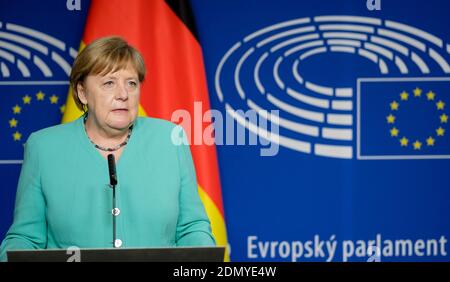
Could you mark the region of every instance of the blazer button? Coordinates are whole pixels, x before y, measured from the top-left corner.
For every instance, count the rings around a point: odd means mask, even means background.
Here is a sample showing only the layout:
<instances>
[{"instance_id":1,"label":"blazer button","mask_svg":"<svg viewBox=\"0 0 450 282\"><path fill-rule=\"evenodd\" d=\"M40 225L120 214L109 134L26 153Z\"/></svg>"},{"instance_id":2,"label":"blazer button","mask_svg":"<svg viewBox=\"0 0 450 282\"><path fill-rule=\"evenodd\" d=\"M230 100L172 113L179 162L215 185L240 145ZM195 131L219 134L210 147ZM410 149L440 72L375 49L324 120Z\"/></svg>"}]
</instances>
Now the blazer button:
<instances>
[{"instance_id":1,"label":"blazer button","mask_svg":"<svg viewBox=\"0 0 450 282\"><path fill-rule=\"evenodd\" d=\"M121 247L123 243L122 244L122 240L118 239L116 239L114 243L115 248L120 248Z\"/></svg>"},{"instance_id":2,"label":"blazer button","mask_svg":"<svg viewBox=\"0 0 450 282\"><path fill-rule=\"evenodd\" d=\"M120 209L119 208L115 208L112 210L112 214L115 216L118 216L120 213Z\"/></svg>"}]
</instances>

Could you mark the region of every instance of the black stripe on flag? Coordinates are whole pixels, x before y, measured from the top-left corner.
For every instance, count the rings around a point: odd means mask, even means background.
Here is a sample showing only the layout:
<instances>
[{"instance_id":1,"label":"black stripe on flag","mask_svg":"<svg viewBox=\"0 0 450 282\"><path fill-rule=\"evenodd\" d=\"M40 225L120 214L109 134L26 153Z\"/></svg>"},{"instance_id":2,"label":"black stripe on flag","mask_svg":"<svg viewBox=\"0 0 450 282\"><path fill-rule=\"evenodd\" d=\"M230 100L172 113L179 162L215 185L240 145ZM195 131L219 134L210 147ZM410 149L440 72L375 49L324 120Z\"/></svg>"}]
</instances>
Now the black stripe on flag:
<instances>
[{"instance_id":1,"label":"black stripe on flag","mask_svg":"<svg viewBox=\"0 0 450 282\"><path fill-rule=\"evenodd\" d=\"M193 13L190 4L188 0L165 0L165 1L174 12L186 26L197 40L198 42L198 37L197 32L195 27L195 23Z\"/></svg>"}]
</instances>

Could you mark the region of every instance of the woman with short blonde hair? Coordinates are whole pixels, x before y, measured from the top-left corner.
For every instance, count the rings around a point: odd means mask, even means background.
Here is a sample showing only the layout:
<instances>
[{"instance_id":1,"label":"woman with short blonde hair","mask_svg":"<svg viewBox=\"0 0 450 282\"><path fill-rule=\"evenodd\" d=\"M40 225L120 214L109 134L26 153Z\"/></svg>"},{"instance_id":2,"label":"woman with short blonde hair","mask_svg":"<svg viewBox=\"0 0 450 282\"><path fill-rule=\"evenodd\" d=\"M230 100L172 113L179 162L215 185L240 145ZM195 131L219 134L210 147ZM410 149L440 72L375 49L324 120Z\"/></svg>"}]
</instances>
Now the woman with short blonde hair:
<instances>
[{"instance_id":1,"label":"woman with short blonde hair","mask_svg":"<svg viewBox=\"0 0 450 282\"><path fill-rule=\"evenodd\" d=\"M6 251L21 249L57 249L75 246L82 248L193 246L210 246L216 244L211 232L210 223L198 194L195 170L185 133L181 134L180 140L174 140L171 133L177 126L167 121L137 116L140 96L140 88L145 76L145 67L143 57L124 40L118 37L105 37L91 43L76 57L70 77L75 103L85 112L81 117L70 123L50 127L33 133L26 142L24 160L19 180L13 223L0 247L0 260L6 260ZM107 156L113 154L117 164L117 183L116 190L117 206L114 210L111 200L113 190L108 186L109 180ZM116 222L115 241L111 235L112 221Z\"/></svg>"}]
</instances>

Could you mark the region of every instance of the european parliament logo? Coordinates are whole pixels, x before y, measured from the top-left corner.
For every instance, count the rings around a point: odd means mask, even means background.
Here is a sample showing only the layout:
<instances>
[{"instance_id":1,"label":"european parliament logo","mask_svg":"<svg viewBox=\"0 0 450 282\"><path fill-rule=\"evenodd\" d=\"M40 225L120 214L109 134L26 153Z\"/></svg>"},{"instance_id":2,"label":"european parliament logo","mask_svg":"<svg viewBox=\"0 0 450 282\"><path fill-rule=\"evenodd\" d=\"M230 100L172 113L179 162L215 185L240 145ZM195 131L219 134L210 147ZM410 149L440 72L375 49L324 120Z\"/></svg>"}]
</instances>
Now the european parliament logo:
<instances>
[{"instance_id":1,"label":"european parliament logo","mask_svg":"<svg viewBox=\"0 0 450 282\"><path fill-rule=\"evenodd\" d=\"M279 126L279 145L304 154L330 158L359 159L448 158L450 146L447 123L449 96L448 76L450 72L448 60L450 45L441 38L427 31L394 20L350 15L326 15L300 18L274 24L252 32L233 44L223 55L217 66L215 74L215 92L228 114L244 127L256 134L260 134L256 125L237 115L238 109L265 110L279 110L279 118L275 119L270 116L260 117Z\"/></svg>"},{"instance_id":2,"label":"european parliament logo","mask_svg":"<svg viewBox=\"0 0 450 282\"><path fill-rule=\"evenodd\" d=\"M68 87L67 79L71 68L71 64L78 52L74 49L69 47L62 41L49 35L31 28L11 23L0 22L0 103L1 107L0 116L0 141L2 145L0 151L0 164L22 163L23 154L23 146L30 134L36 130L60 123L67 95Z\"/></svg>"}]
</instances>

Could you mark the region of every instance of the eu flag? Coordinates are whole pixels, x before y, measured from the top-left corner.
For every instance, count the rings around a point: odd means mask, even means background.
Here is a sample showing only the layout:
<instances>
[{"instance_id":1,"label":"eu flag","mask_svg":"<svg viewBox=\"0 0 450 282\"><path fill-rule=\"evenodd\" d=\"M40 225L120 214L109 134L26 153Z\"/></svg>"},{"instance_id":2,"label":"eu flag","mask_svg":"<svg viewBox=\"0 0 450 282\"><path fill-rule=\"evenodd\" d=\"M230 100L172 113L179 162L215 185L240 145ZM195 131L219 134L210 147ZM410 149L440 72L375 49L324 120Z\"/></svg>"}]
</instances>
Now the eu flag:
<instances>
[{"instance_id":1,"label":"eu flag","mask_svg":"<svg viewBox=\"0 0 450 282\"><path fill-rule=\"evenodd\" d=\"M450 100L450 78L411 78L359 79L358 84L358 159L423 159L450 158L450 139L448 129L448 107Z\"/></svg>"},{"instance_id":2,"label":"eu flag","mask_svg":"<svg viewBox=\"0 0 450 282\"><path fill-rule=\"evenodd\" d=\"M20 81L0 81L0 92L6 95L0 95L0 103L5 108L0 114L0 120L1 124L0 137L2 144L0 151L0 162L5 163L21 163L23 156L23 145L26 141L29 135L35 130L56 124L61 120L61 115L64 111L64 106L68 83L67 81L32 81L28 82Z\"/></svg>"}]
</instances>

